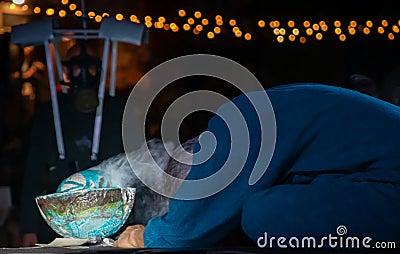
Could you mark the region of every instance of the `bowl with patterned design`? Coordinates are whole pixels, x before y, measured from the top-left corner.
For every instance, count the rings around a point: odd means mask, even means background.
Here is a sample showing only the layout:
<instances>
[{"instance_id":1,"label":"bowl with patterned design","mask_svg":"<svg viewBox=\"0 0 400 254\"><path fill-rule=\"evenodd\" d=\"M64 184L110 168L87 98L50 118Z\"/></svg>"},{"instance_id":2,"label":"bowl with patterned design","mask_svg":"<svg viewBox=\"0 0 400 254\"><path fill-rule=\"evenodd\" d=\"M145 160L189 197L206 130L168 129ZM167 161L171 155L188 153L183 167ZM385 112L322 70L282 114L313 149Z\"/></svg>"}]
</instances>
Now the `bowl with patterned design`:
<instances>
[{"instance_id":1,"label":"bowl with patterned design","mask_svg":"<svg viewBox=\"0 0 400 254\"><path fill-rule=\"evenodd\" d=\"M136 189L128 187L126 188L114 188L102 188L84 189L50 194L39 196L35 198L36 203L42 216L49 226L58 234L66 238L77 238L92 239L105 238L114 234L122 227L128 218L133 208L134 204Z\"/></svg>"}]
</instances>

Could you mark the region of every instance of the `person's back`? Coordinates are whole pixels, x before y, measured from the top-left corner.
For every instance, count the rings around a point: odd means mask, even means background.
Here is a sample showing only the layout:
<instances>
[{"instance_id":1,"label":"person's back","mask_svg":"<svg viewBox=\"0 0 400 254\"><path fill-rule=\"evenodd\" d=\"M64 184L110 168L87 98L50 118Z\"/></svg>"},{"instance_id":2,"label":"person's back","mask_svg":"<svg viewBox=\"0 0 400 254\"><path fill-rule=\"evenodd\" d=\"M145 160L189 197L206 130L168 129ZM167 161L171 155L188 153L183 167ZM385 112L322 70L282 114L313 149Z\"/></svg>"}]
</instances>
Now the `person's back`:
<instances>
[{"instance_id":1,"label":"person's back","mask_svg":"<svg viewBox=\"0 0 400 254\"><path fill-rule=\"evenodd\" d=\"M400 224L396 223L399 212L400 159L397 149L400 139L400 110L397 106L357 92L331 86L315 84L294 84L271 88L266 91L272 104L276 120L277 134L272 159L261 178L253 185L248 184L257 160L268 160L268 154L259 155L262 134L264 139L272 139L270 126L261 130L258 114L251 102L265 101L265 92L261 91L239 96L219 109L217 113L223 114L232 125L228 126L220 117L212 117L206 130L213 135L200 136L201 149L216 146L212 156L204 162L196 165L201 159L195 153L192 168L186 180L202 179L217 173L224 165L229 155L231 165L245 165L241 168L229 168L233 173L241 170L232 183L213 195L195 200L171 200L168 214L149 221L144 232L144 247L209 247L214 245L231 230L241 225L248 236L255 242L267 232L269 236L284 237L288 239L292 236L302 237L311 236L321 238L335 232L337 225L347 225L351 234L357 236L368 236L376 240L394 240L400 233ZM237 114L229 113L234 106L238 108L247 128L235 136L229 131L240 118ZM244 142L238 142L249 133L249 149L244 163L240 154L231 154L237 144L246 147ZM190 182L184 182L176 194L183 196L192 191ZM200 151L200 144L195 144L194 153ZM213 185L203 187L208 192Z\"/></svg>"}]
</instances>

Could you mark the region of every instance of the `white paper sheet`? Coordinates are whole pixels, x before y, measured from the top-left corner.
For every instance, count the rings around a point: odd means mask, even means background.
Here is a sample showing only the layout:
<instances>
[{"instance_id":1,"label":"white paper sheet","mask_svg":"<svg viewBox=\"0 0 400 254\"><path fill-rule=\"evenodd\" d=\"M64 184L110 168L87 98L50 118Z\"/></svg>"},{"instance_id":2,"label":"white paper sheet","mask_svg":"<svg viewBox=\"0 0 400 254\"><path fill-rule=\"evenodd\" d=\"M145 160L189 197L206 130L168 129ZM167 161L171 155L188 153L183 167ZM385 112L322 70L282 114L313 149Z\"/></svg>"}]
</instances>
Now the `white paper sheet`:
<instances>
[{"instance_id":1,"label":"white paper sheet","mask_svg":"<svg viewBox=\"0 0 400 254\"><path fill-rule=\"evenodd\" d=\"M37 246L42 247L68 247L79 246L89 242L89 240L88 239L70 238L55 238L53 241L47 244L36 244ZM80 246L83 247L85 246Z\"/></svg>"}]
</instances>

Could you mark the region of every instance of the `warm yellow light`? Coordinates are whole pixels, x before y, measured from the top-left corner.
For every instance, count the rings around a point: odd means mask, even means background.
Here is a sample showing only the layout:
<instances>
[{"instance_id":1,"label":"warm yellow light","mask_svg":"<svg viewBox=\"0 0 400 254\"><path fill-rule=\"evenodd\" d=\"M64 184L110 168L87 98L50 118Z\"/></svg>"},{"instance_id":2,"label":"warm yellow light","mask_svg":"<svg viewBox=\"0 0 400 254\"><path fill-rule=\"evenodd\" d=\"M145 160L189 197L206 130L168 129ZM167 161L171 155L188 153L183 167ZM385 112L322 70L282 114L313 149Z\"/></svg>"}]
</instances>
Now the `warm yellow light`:
<instances>
[{"instance_id":1,"label":"warm yellow light","mask_svg":"<svg viewBox=\"0 0 400 254\"><path fill-rule=\"evenodd\" d=\"M198 19L201 18L202 14L200 11L196 11L194 14L194 17Z\"/></svg>"},{"instance_id":2,"label":"warm yellow light","mask_svg":"<svg viewBox=\"0 0 400 254\"><path fill-rule=\"evenodd\" d=\"M72 11L76 10L77 7L76 4L70 4L69 7L70 10Z\"/></svg>"},{"instance_id":3,"label":"warm yellow light","mask_svg":"<svg viewBox=\"0 0 400 254\"><path fill-rule=\"evenodd\" d=\"M220 19L216 21L216 23L218 26L222 26L223 25L223 21L224 20Z\"/></svg>"},{"instance_id":4,"label":"warm yellow light","mask_svg":"<svg viewBox=\"0 0 400 254\"><path fill-rule=\"evenodd\" d=\"M88 16L91 18L95 17L95 13L93 11L89 11L91 12L88 12Z\"/></svg>"},{"instance_id":5,"label":"warm yellow light","mask_svg":"<svg viewBox=\"0 0 400 254\"><path fill-rule=\"evenodd\" d=\"M178 11L178 15L181 17L187 16L186 15L186 11L182 9Z\"/></svg>"},{"instance_id":6,"label":"warm yellow light","mask_svg":"<svg viewBox=\"0 0 400 254\"><path fill-rule=\"evenodd\" d=\"M279 43L283 43L284 41L284 37L283 36L279 36L278 35L277 40Z\"/></svg>"},{"instance_id":7,"label":"warm yellow light","mask_svg":"<svg viewBox=\"0 0 400 254\"><path fill-rule=\"evenodd\" d=\"M174 29L170 29L174 32L178 32L179 31L179 27L177 25Z\"/></svg>"},{"instance_id":8,"label":"warm yellow light","mask_svg":"<svg viewBox=\"0 0 400 254\"><path fill-rule=\"evenodd\" d=\"M233 27L232 30L234 33L239 30L241 30L237 27Z\"/></svg>"},{"instance_id":9,"label":"warm yellow light","mask_svg":"<svg viewBox=\"0 0 400 254\"><path fill-rule=\"evenodd\" d=\"M105 13L102 14L102 17L109 17L109 14L105 12Z\"/></svg>"},{"instance_id":10,"label":"warm yellow light","mask_svg":"<svg viewBox=\"0 0 400 254\"><path fill-rule=\"evenodd\" d=\"M82 11L78 10L76 12L75 10L75 15L79 17L82 16Z\"/></svg>"},{"instance_id":11,"label":"warm yellow light","mask_svg":"<svg viewBox=\"0 0 400 254\"><path fill-rule=\"evenodd\" d=\"M316 31L318 31L320 27L319 26L319 25L315 23L316 24L313 24L312 28Z\"/></svg>"},{"instance_id":12,"label":"warm yellow light","mask_svg":"<svg viewBox=\"0 0 400 254\"><path fill-rule=\"evenodd\" d=\"M260 28L264 28L265 26L265 21L264 20L260 20L258 21L258 25Z\"/></svg>"},{"instance_id":13,"label":"warm yellow light","mask_svg":"<svg viewBox=\"0 0 400 254\"><path fill-rule=\"evenodd\" d=\"M69 1L67 0L61 0L61 3L64 5L68 4Z\"/></svg>"},{"instance_id":14,"label":"warm yellow light","mask_svg":"<svg viewBox=\"0 0 400 254\"><path fill-rule=\"evenodd\" d=\"M27 11L29 8L29 6L25 4L26 5L24 5L21 7L22 11Z\"/></svg>"},{"instance_id":15,"label":"warm yellow light","mask_svg":"<svg viewBox=\"0 0 400 254\"><path fill-rule=\"evenodd\" d=\"M321 26L326 25L326 22L322 20L319 22L320 27Z\"/></svg>"},{"instance_id":16,"label":"warm yellow light","mask_svg":"<svg viewBox=\"0 0 400 254\"><path fill-rule=\"evenodd\" d=\"M161 28L165 28L163 29L167 31L170 30L170 25L168 24L164 24L164 26L163 24Z\"/></svg>"},{"instance_id":17,"label":"warm yellow light","mask_svg":"<svg viewBox=\"0 0 400 254\"><path fill-rule=\"evenodd\" d=\"M34 11L35 14L39 14L41 11L40 7L35 7L33 11Z\"/></svg>"},{"instance_id":18,"label":"warm yellow light","mask_svg":"<svg viewBox=\"0 0 400 254\"><path fill-rule=\"evenodd\" d=\"M355 35L356 33L356 29L352 27L351 26L348 30L349 34L351 35Z\"/></svg>"},{"instance_id":19,"label":"warm yellow light","mask_svg":"<svg viewBox=\"0 0 400 254\"><path fill-rule=\"evenodd\" d=\"M286 34L286 30L284 28L280 28L282 29L279 29L279 34L281 35L285 35Z\"/></svg>"},{"instance_id":20,"label":"warm yellow light","mask_svg":"<svg viewBox=\"0 0 400 254\"><path fill-rule=\"evenodd\" d=\"M17 6L13 3L9 5L9 9L12 10L14 10L16 7Z\"/></svg>"},{"instance_id":21,"label":"warm yellow light","mask_svg":"<svg viewBox=\"0 0 400 254\"><path fill-rule=\"evenodd\" d=\"M60 18L61 17L65 17L66 15L66 11L64 10L60 10L59 13Z\"/></svg>"},{"instance_id":22,"label":"warm yellow light","mask_svg":"<svg viewBox=\"0 0 400 254\"><path fill-rule=\"evenodd\" d=\"M288 25L291 29L292 28L295 26L295 22L291 20L288 21Z\"/></svg>"},{"instance_id":23,"label":"warm yellow light","mask_svg":"<svg viewBox=\"0 0 400 254\"><path fill-rule=\"evenodd\" d=\"M160 22L155 22L154 25L154 27L158 29L162 29L164 26L164 24Z\"/></svg>"},{"instance_id":24,"label":"warm yellow light","mask_svg":"<svg viewBox=\"0 0 400 254\"><path fill-rule=\"evenodd\" d=\"M346 35L342 34L339 36L340 41L344 42L346 39Z\"/></svg>"},{"instance_id":25,"label":"warm yellow light","mask_svg":"<svg viewBox=\"0 0 400 254\"><path fill-rule=\"evenodd\" d=\"M235 26L236 24L236 20L235 19L231 19L230 21L229 19L229 25L231 26Z\"/></svg>"},{"instance_id":26,"label":"warm yellow light","mask_svg":"<svg viewBox=\"0 0 400 254\"><path fill-rule=\"evenodd\" d=\"M251 41L252 37L250 33L246 33L244 36L245 40L249 41L250 39Z\"/></svg>"},{"instance_id":27,"label":"warm yellow light","mask_svg":"<svg viewBox=\"0 0 400 254\"><path fill-rule=\"evenodd\" d=\"M310 27L310 22L308 21L304 21L303 24L304 27L306 28Z\"/></svg>"},{"instance_id":28,"label":"warm yellow light","mask_svg":"<svg viewBox=\"0 0 400 254\"><path fill-rule=\"evenodd\" d=\"M373 22L371 20L367 20L369 21L366 21L366 26L370 28L373 26Z\"/></svg>"},{"instance_id":29,"label":"warm yellow light","mask_svg":"<svg viewBox=\"0 0 400 254\"><path fill-rule=\"evenodd\" d=\"M148 28L152 27L152 22L150 21L145 21L145 26Z\"/></svg>"},{"instance_id":30,"label":"warm yellow light","mask_svg":"<svg viewBox=\"0 0 400 254\"><path fill-rule=\"evenodd\" d=\"M209 23L208 19L204 18L203 20L202 18L202 24L205 26L209 24Z\"/></svg>"},{"instance_id":31,"label":"warm yellow light","mask_svg":"<svg viewBox=\"0 0 400 254\"><path fill-rule=\"evenodd\" d=\"M145 16L145 22L149 21L153 21L152 20L151 16Z\"/></svg>"},{"instance_id":32,"label":"warm yellow light","mask_svg":"<svg viewBox=\"0 0 400 254\"><path fill-rule=\"evenodd\" d=\"M184 30L187 31L191 29L190 25L188 24L184 24L183 27Z\"/></svg>"},{"instance_id":33,"label":"warm yellow light","mask_svg":"<svg viewBox=\"0 0 400 254\"><path fill-rule=\"evenodd\" d=\"M342 32L341 28L337 27L337 29L336 27L334 31L335 33L335 34L339 35L339 34L343 33Z\"/></svg>"},{"instance_id":34,"label":"warm yellow light","mask_svg":"<svg viewBox=\"0 0 400 254\"><path fill-rule=\"evenodd\" d=\"M116 19L120 21L124 19L123 15L119 13L117 14L116 15Z\"/></svg>"},{"instance_id":35,"label":"warm yellow light","mask_svg":"<svg viewBox=\"0 0 400 254\"><path fill-rule=\"evenodd\" d=\"M335 21L334 22L334 26L336 27L340 27L341 26L341 22L337 20Z\"/></svg>"},{"instance_id":36,"label":"warm yellow light","mask_svg":"<svg viewBox=\"0 0 400 254\"><path fill-rule=\"evenodd\" d=\"M96 23L97 22L101 22L102 21L102 17L100 15L96 15L95 18Z\"/></svg>"},{"instance_id":37,"label":"warm yellow light","mask_svg":"<svg viewBox=\"0 0 400 254\"><path fill-rule=\"evenodd\" d=\"M215 36L213 32L209 32L208 31L207 36L209 39L214 39Z\"/></svg>"},{"instance_id":38,"label":"warm yellow light","mask_svg":"<svg viewBox=\"0 0 400 254\"><path fill-rule=\"evenodd\" d=\"M203 26L201 25L196 25L195 29L196 27L196 30L201 31L203 30Z\"/></svg>"},{"instance_id":39,"label":"warm yellow light","mask_svg":"<svg viewBox=\"0 0 400 254\"><path fill-rule=\"evenodd\" d=\"M193 33L196 35L200 34L200 31L196 30L198 29L193 29Z\"/></svg>"},{"instance_id":40,"label":"warm yellow light","mask_svg":"<svg viewBox=\"0 0 400 254\"><path fill-rule=\"evenodd\" d=\"M386 20L382 20L381 23L383 27L387 27L388 25L388 21Z\"/></svg>"},{"instance_id":41,"label":"warm yellow light","mask_svg":"<svg viewBox=\"0 0 400 254\"><path fill-rule=\"evenodd\" d=\"M325 32L328 30L328 26L325 24L324 23L321 27L321 30Z\"/></svg>"},{"instance_id":42,"label":"warm yellow light","mask_svg":"<svg viewBox=\"0 0 400 254\"><path fill-rule=\"evenodd\" d=\"M164 23L166 22L166 18L162 16L161 15L158 19L159 22Z\"/></svg>"},{"instance_id":43,"label":"warm yellow light","mask_svg":"<svg viewBox=\"0 0 400 254\"><path fill-rule=\"evenodd\" d=\"M53 8L49 8L46 10L46 14L49 16L55 15L54 14L55 12Z\"/></svg>"},{"instance_id":44,"label":"warm yellow light","mask_svg":"<svg viewBox=\"0 0 400 254\"><path fill-rule=\"evenodd\" d=\"M292 33L296 36L300 35L299 34L299 29L295 28L292 30Z\"/></svg>"},{"instance_id":45,"label":"warm yellow light","mask_svg":"<svg viewBox=\"0 0 400 254\"><path fill-rule=\"evenodd\" d=\"M274 25L275 27L279 27L280 26L280 22L276 20L275 22L274 20Z\"/></svg>"},{"instance_id":46,"label":"warm yellow light","mask_svg":"<svg viewBox=\"0 0 400 254\"><path fill-rule=\"evenodd\" d=\"M241 37L242 35L242 31L238 30L235 32L235 36L237 37Z\"/></svg>"},{"instance_id":47,"label":"warm yellow light","mask_svg":"<svg viewBox=\"0 0 400 254\"><path fill-rule=\"evenodd\" d=\"M293 42L294 40L295 42L296 36L292 34L290 35L289 36L289 40Z\"/></svg>"},{"instance_id":48,"label":"warm yellow light","mask_svg":"<svg viewBox=\"0 0 400 254\"><path fill-rule=\"evenodd\" d=\"M310 36L313 34L313 30L311 28L307 28L306 30L306 34Z\"/></svg>"},{"instance_id":49,"label":"warm yellow light","mask_svg":"<svg viewBox=\"0 0 400 254\"><path fill-rule=\"evenodd\" d=\"M273 28L271 29L275 28L274 24L275 26L274 21L271 21L269 24L270 28Z\"/></svg>"},{"instance_id":50,"label":"warm yellow light","mask_svg":"<svg viewBox=\"0 0 400 254\"><path fill-rule=\"evenodd\" d=\"M394 40L394 34L393 33L389 33L388 36L389 41L390 40Z\"/></svg>"},{"instance_id":51,"label":"warm yellow light","mask_svg":"<svg viewBox=\"0 0 400 254\"><path fill-rule=\"evenodd\" d=\"M130 15L130 19L133 23L134 22L137 20L137 16L135 15Z\"/></svg>"},{"instance_id":52,"label":"warm yellow light","mask_svg":"<svg viewBox=\"0 0 400 254\"><path fill-rule=\"evenodd\" d=\"M363 29L363 33L367 35L370 34L370 29L368 27L364 27Z\"/></svg>"},{"instance_id":53,"label":"warm yellow light","mask_svg":"<svg viewBox=\"0 0 400 254\"><path fill-rule=\"evenodd\" d=\"M219 27L214 27L214 29L213 29L215 34L220 34L221 32L221 28Z\"/></svg>"},{"instance_id":54,"label":"warm yellow light","mask_svg":"<svg viewBox=\"0 0 400 254\"><path fill-rule=\"evenodd\" d=\"M323 36L322 33L316 33L316 35L315 35L317 40L322 40Z\"/></svg>"},{"instance_id":55,"label":"warm yellow light","mask_svg":"<svg viewBox=\"0 0 400 254\"><path fill-rule=\"evenodd\" d=\"M305 37L300 37L299 41L301 42L299 43L305 44L307 40L306 39Z\"/></svg>"},{"instance_id":56,"label":"warm yellow light","mask_svg":"<svg viewBox=\"0 0 400 254\"><path fill-rule=\"evenodd\" d=\"M220 15L216 15L215 18L215 20L222 20L222 16Z\"/></svg>"},{"instance_id":57,"label":"warm yellow light","mask_svg":"<svg viewBox=\"0 0 400 254\"><path fill-rule=\"evenodd\" d=\"M392 27L392 31L396 33L399 33L399 27L397 25L393 25Z\"/></svg>"},{"instance_id":58,"label":"warm yellow light","mask_svg":"<svg viewBox=\"0 0 400 254\"><path fill-rule=\"evenodd\" d=\"M378 27L377 31L378 31L379 34L383 34L384 32L384 28L382 27Z\"/></svg>"},{"instance_id":59,"label":"warm yellow light","mask_svg":"<svg viewBox=\"0 0 400 254\"><path fill-rule=\"evenodd\" d=\"M350 26L352 27L356 27L357 26L357 22L353 20L351 21L350 22Z\"/></svg>"},{"instance_id":60,"label":"warm yellow light","mask_svg":"<svg viewBox=\"0 0 400 254\"><path fill-rule=\"evenodd\" d=\"M178 27L175 23L171 23L170 26L171 29L174 30L178 28Z\"/></svg>"},{"instance_id":61,"label":"warm yellow light","mask_svg":"<svg viewBox=\"0 0 400 254\"><path fill-rule=\"evenodd\" d=\"M193 25L195 22L193 18L188 18L187 22L189 23L187 24Z\"/></svg>"},{"instance_id":62,"label":"warm yellow light","mask_svg":"<svg viewBox=\"0 0 400 254\"><path fill-rule=\"evenodd\" d=\"M279 28L274 28L273 32L275 35L279 35Z\"/></svg>"}]
</instances>

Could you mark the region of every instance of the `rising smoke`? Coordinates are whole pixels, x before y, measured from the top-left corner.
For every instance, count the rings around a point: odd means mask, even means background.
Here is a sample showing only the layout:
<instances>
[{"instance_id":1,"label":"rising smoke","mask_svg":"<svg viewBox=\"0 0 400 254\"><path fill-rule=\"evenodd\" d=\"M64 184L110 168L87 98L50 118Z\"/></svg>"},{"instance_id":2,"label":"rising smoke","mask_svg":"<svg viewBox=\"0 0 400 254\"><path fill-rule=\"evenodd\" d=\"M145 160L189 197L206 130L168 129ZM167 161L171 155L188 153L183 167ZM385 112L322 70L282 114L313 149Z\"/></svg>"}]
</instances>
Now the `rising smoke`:
<instances>
[{"instance_id":1,"label":"rising smoke","mask_svg":"<svg viewBox=\"0 0 400 254\"><path fill-rule=\"evenodd\" d=\"M169 142L164 143L158 139L152 139L148 141L138 149L127 154L123 153L119 154L104 161L89 170L95 170L102 171L106 176L112 187L132 187L136 188L135 205L128 223L137 224L146 224L150 218L162 215L168 211L169 198L155 192L142 183L141 179L145 179L147 183L151 181L157 186L162 186L164 193L168 193L168 195L172 195L180 185L179 180L171 186L167 184L160 171L156 174L150 174L149 168L157 166L172 176L183 180L189 172L192 158L193 147L198 138L196 137L183 143L182 146L177 146L170 157L167 151L174 149L174 144ZM133 166L136 170L131 170Z\"/></svg>"}]
</instances>

